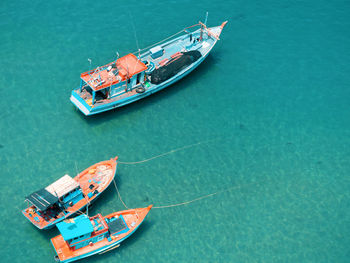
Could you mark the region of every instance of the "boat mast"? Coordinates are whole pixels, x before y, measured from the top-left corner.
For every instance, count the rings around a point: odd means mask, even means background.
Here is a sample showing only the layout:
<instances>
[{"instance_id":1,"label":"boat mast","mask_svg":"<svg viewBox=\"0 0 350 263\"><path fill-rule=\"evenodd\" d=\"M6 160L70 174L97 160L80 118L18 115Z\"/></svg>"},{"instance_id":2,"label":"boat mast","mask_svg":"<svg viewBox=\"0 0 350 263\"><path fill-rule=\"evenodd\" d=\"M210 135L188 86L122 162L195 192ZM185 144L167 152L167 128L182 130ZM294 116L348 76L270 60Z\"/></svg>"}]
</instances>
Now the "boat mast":
<instances>
[{"instance_id":1,"label":"boat mast","mask_svg":"<svg viewBox=\"0 0 350 263\"><path fill-rule=\"evenodd\" d=\"M89 68L88 73L90 76L90 78L92 78L90 74L91 67L92 61L89 57L88 59L89 63ZM81 78L80 92L82 92L83 81Z\"/></svg>"},{"instance_id":2,"label":"boat mast","mask_svg":"<svg viewBox=\"0 0 350 263\"><path fill-rule=\"evenodd\" d=\"M208 12L206 12L206 16L204 24L206 27L208 16Z\"/></svg>"}]
</instances>

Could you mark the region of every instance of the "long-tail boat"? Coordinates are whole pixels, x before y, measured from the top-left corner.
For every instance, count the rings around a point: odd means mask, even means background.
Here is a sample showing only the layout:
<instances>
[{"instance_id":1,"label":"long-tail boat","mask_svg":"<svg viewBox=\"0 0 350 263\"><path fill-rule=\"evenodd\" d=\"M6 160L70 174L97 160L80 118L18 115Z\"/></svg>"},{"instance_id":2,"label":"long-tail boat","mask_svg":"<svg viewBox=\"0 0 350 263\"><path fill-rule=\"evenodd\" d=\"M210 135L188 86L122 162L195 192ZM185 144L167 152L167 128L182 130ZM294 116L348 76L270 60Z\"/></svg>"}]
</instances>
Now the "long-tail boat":
<instances>
[{"instance_id":1,"label":"long-tail boat","mask_svg":"<svg viewBox=\"0 0 350 263\"><path fill-rule=\"evenodd\" d=\"M100 213L91 218L84 214L74 218L66 220L57 224L57 227L61 234L51 239L51 242L56 252L55 258L57 262L62 262L67 263L93 255L98 253L101 254L111 250L119 246L121 242L133 234L143 221L153 205L143 208L132 209L113 213L103 217Z\"/></svg>"},{"instance_id":2,"label":"long-tail boat","mask_svg":"<svg viewBox=\"0 0 350 263\"><path fill-rule=\"evenodd\" d=\"M186 28L176 34L138 52L131 53L112 62L81 74L80 79L80 85L72 91L70 99L73 104L82 112L86 115L92 115L123 106L152 94L168 86L184 77L198 66L208 55L218 40L221 33L227 21L218 26L208 28L205 23L200 22L197 24Z\"/></svg>"},{"instance_id":3,"label":"long-tail boat","mask_svg":"<svg viewBox=\"0 0 350 263\"><path fill-rule=\"evenodd\" d=\"M117 168L117 162L118 156L109 160L103 161L95 164L86 169L73 178L68 175L65 175L53 183L46 187L34 192L26 197L26 201L28 202L28 207L22 211L23 215L33 224L40 229L49 229L59 222L67 218L84 209L100 196L103 191L110 185L115 176Z\"/></svg>"}]
</instances>

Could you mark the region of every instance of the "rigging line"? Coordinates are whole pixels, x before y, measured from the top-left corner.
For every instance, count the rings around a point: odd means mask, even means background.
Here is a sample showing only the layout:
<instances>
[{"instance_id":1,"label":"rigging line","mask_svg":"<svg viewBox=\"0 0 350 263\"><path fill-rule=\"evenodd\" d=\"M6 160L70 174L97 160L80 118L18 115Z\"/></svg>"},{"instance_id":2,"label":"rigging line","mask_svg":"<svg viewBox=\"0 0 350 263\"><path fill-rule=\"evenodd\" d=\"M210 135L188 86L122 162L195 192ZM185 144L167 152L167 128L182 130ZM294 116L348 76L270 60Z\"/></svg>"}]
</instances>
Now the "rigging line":
<instances>
[{"instance_id":1,"label":"rigging line","mask_svg":"<svg viewBox=\"0 0 350 263\"><path fill-rule=\"evenodd\" d=\"M132 25L135 39L137 48L138 49L139 57L140 59L140 53L139 42L137 36L136 30L133 18L129 10L129 13L128 11L129 15ZM131 72L134 72L139 61L138 59L137 61L134 65L133 71Z\"/></svg>"},{"instance_id":2,"label":"rigging line","mask_svg":"<svg viewBox=\"0 0 350 263\"><path fill-rule=\"evenodd\" d=\"M215 138L217 139L208 140L199 142L194 144L188 145L178 148L172 150L168 152L157 155L150 158L139 161L129 162L123 162L119 161L120 164L124 164L129 165L142 163L150 161L154 159L162 157L176 152L179 151L183 150L197 146L201 144L207 143L213 141L219 140L221 138Z\"/></svg>"},{"instance_id":3,"label":"rigging line","mask_svg":"<svg viewBox=\"0 0 350 263\"><path fill-rule=\"evenodd\" d=\"M182 29L182 30L174 34L173 35L166 38L156 43L142 49L140 49L137 51L133 52L133 54L139 52L150 48L161 43L162 43L167 40L172 38L173 37L174 37L184 31L184 29Z\"/></svg>"},{"instance_id":4,"label":"rigging line","mask_svg":"<svg viewBox=\"0 0 350 263\"><path fill-rule=\"evenodd\" d=\"M79 175L79 172L77 166L77 162L75 160L75 164L76 174Z\"/></svg>"},{"instance_id":5,"label":"rigging line","mask_svg":"<svg viewBox=\"0 0 350 263\"><path fill-rule=\"evenodd\" d=\"M139 46L138 40L135 27L132 15L131 16L130 10L128 13L132 24L134 35L136 41L136 45L139 52L139 49L140 51Z\"/></svg>"},{"instance_id":6,"label":"rigging line","mask_svg":"<svg viewBox=\"0 0 350 263\"><path fill-rule=\"evenodd\" d=\"M210 194L204 195L194 199L187 201L175 204L168 205L158 206L153 207L153 209L159 209L175 207L180 206L186 205L209 197L217 195L221 193L231 191L235 189L239 189L246 186L256 185L260 182L256 182L248 184L239 186L235 186L218 191Z\"/></svg>"},{"instance_id":7,"label":"rigging line","mask_svg":"<svg viewBox=\"0 0 350 263\"><path fill-rule=\"evenodd\" d=\"M85 213L79 210L78 209L76 213L82 215L86 214Z\"/></svg>"},{"instance_id":8,"label":"rigging line","mask_svg":"<svg viewBox=\"0 0 350 263\"><path fill-rule=\"evenodd\" d=\"M162 43L167 40L170 39L183 32L185 32L189 33L185 30L199 25L200 24L196 24L185 28L174 34L156 43L144 48L139 50L139 51L132 52L134 55L134 53L142 51L150 48L161 43Z\"/></svg>"},{"instance_id":9,"label":"rigging line","mask_svg":"<svg viewBox=\"0 0 350 263\"><path fill-rule=\"evenodd\" d=\"M130 209L130 208L126 206L126 205L122 199L122 198L119 191L114 178L113 177L113 182L119 198L122 203L126 209Z\"/></svg>"}]
</instances>

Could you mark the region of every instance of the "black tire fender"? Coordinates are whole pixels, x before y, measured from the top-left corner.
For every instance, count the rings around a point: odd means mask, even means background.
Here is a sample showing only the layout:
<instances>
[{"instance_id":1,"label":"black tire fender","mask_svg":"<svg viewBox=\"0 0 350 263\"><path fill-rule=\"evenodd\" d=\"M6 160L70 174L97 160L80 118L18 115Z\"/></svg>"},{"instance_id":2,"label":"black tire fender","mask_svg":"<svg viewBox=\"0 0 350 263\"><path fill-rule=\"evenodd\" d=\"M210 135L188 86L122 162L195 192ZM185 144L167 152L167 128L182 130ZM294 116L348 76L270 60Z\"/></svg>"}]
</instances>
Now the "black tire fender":
<instances>
[{"instance_id":1,"label":"black tire fender","mask_svg":"<svg viewBox=\"0 0 350 263\"><path fill-rule=\"evenodd\" d=\"M137 93L144 93L146 91L144 87L140 86L141 87L137 87L136 90Z\"/></svg>"}]
</instances>

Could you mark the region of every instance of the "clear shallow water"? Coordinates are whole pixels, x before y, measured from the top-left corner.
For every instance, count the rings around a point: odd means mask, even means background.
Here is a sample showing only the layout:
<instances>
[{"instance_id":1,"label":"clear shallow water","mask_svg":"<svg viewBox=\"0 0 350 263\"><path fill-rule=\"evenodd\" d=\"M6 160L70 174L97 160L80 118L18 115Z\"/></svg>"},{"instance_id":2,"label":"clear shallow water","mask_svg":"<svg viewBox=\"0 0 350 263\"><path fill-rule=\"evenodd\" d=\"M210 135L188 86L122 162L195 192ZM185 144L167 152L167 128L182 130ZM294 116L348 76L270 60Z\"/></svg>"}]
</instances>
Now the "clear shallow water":
<instances>
[{"instance_id":1,"label":"clear shallow water","mask_svg":"<svg viewBox=\"0 0 350 263\"><path fill-rule=\"evenodd\" d=\"M35 3L3 1L0 5L0 31L2 38L0 45L0 85L2 106L0 126L0 162L2 182L0 189L2 217L0 227L0 254L2 262L53 262L54 252L48 239L57 234L56 230L40 232L28 223L19 211L25 207L24 196L50 183L67 172L72 175L98 161L119 155L121 161L139 161L187 145L212 139L216 140L139 165L120 165L117 182L124 200L131 207L174 204L234 186L234 190L182 207L153 210L139 230L114 251L84 260L84 262L113 262L119 260L133 262L347 262L350 255L349 173L350 169L350 64L350 4L346 1L317 1L286 3L275 1L248 3L244 1L210 2L173 1L162 4L154 1L143 3L121 1L79 2L61 1L54 4L39 0ZM130 19L134 21L140 47L145 47L202 19L209 10L209 25L218 25L224 20L229 20L220 41L207 59L197 70L181 81L161 92L124 108L87 118L75 110L69 99L71 89L79 83L79 74L88 69L87 58L91 58L94 66L110 62L117 50L122 56L137 49ZM123 208L111 186L89 212L106 214Z\"/></svg>"}]
</instances>

